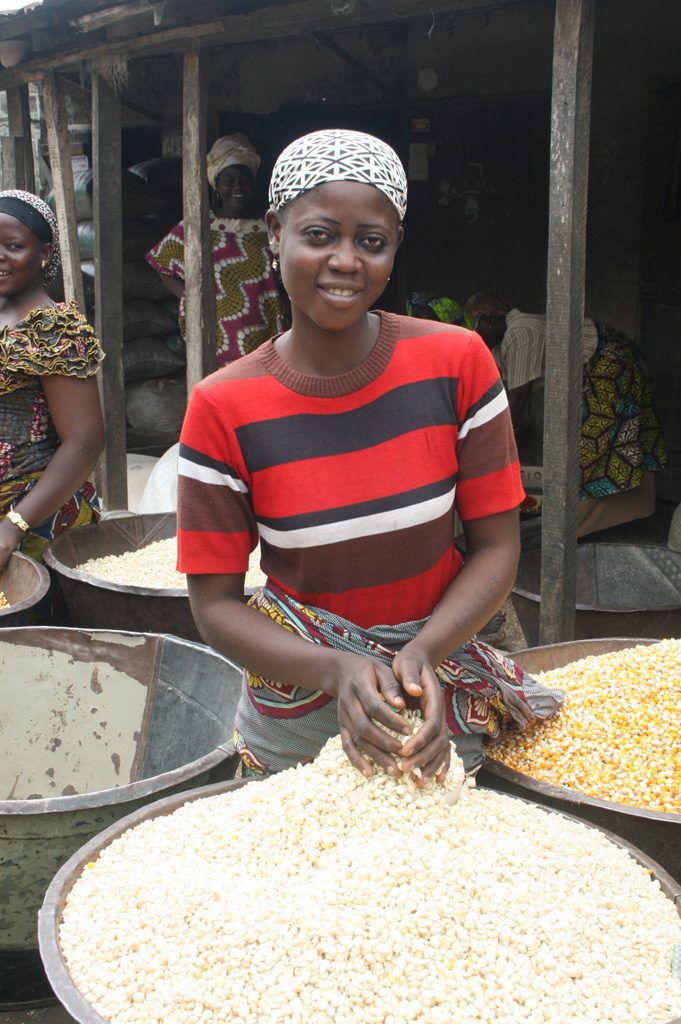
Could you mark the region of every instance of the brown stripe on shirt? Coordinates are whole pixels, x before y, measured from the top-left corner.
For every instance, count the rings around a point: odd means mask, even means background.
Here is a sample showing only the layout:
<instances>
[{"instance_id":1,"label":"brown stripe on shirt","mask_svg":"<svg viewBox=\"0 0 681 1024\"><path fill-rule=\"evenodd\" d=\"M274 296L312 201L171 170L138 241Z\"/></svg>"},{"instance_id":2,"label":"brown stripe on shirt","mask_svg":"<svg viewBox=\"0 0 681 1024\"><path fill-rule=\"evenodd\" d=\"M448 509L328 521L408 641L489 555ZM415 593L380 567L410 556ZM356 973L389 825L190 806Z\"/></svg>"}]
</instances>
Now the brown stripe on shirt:
<instances>
[{"instance_id":1,"label":"brown stripe on shirt","mask_svg":"<svg viewBox=\"0 0 681 1024\"><path fill-rule=\"evenodd\" d=\"M382 535L378 546L375 537L369 536L308 548L298 548L294 552L280 551L268 545L263 545L262 569L286 586L298 593L340 593L349 590L398 582L426 571L428 566L424 565L423 555L424 549L433 555L433 565L452 547L454 538L453 514L451 510L439 518L417 526ZM380 563L375 557L380 550ZM296 570L291 572L292 562Z\"/></svg>"},{"instance_id":2,"label":"brown stripe on shirt","mask_svg":"<svg viewBox=\"0 0 681 1024\"><path fill-rule=\"evenodd\" d=\"M505 411L469 432L457 450L459 461L459 480L465 480L483 476L500 470L517 459L516 445L510 418ZM474 472L470 472L469 466L474 468Z\"/></svg>"}]
</instances>

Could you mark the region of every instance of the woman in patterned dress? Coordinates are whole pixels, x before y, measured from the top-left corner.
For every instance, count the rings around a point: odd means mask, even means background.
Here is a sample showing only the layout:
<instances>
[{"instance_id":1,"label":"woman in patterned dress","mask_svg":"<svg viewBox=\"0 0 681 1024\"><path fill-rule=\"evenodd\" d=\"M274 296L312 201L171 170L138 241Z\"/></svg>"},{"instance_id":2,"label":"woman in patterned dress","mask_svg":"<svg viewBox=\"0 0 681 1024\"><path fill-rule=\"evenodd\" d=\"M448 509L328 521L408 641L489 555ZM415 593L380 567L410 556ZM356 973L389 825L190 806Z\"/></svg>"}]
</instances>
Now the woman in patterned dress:
<instances>
[{"instance_id":1,"label":"woman in patterned dress","mask_svg":"<svg viewBox=\"0 0 681 1024\"><path fill-rule=\"evenodd\" d=\"M283 328L282 304L264 220L253 213L254 179L260 165L260 158L251 143L244 135L239 133L219 138L208 153L207 174L211 189L211 247L215 279L216 305L216 345L218 366L228 363L253 350ZM184 226L182 220L151 249L146 258L150 265L158 272L167 288L179 298L179 327L184 338L185 330L184 285L185 276Z\"/></svg>"},{"instance_id":2,"label":"woman in patterned dress","mask_svg":"<svg viewBox=\"0 0 681 1024\"><path fill-rule=\"evenodd\" d=\"M97 338L74 302L54 303L44 288L56 275L60 259L57 222L49 206L33 194L17 190L0 191L0 572L16 549L39 559L48 541L65 530L97 520L100 507L94 487L87 479L104 446L104 432L96 376L103 355Z\"/></svg>"}]
</instances>

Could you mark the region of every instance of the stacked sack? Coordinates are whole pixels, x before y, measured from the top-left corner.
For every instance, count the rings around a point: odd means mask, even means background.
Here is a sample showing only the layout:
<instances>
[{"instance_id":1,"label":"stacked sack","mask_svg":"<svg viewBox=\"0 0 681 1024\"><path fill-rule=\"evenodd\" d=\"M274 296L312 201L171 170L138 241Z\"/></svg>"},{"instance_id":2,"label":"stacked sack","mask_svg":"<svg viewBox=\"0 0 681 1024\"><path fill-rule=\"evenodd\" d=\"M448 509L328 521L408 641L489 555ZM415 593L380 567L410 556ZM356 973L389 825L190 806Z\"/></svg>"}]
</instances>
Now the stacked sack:
<instances>
[{"instance_id":1,"label":"stacked sack","mask_svg":"<svg viewBox=\"0 0 681 1024\"><path fill-rule=\"evenodd\" d=\"M123 370L126 393L126 415L132 447L160 441L173 442L178 435L186 403L185 352L177 321L177 301L145 259L145 254L178 219L176 202L134 168L122 172L122 292ZM95 315L95 280L92 170L74 173L79 246L87 315L94 324Z\"/></svg>"},{"instance_id":2,"label":"stacked sack","mask_svg":"<svg viewBox=\"0 0 681 1024\"><path fill-rule=\"evenodd\" d=\"M144 378L139 374L127 386L127 403L126 408L128 423L137 435L159 435L165 447L177 440L186 406L185 345L178 328L178 298L170 293L154 270L145 262L145 278L154 277L156 293L160 290L160 297L154 300L161 315L171 319L173 327L171 332L145 340L144 350L156 365L156 372ZM144 260L144 256L182 217L182 160L178 157L158 157L130 166L129 173L137 177L145 189L164 205L145 219L155 227L154 239L146 245L139 258ZM169 369L164 373L159 372L160 364L182 366L182 371ZM143 347L138 344L135 352L141 359ZM159 339L164 349L162 356L159 348ZM144 315L144 310L138 309L139 315Z\"/></svg>"}]
</instances>

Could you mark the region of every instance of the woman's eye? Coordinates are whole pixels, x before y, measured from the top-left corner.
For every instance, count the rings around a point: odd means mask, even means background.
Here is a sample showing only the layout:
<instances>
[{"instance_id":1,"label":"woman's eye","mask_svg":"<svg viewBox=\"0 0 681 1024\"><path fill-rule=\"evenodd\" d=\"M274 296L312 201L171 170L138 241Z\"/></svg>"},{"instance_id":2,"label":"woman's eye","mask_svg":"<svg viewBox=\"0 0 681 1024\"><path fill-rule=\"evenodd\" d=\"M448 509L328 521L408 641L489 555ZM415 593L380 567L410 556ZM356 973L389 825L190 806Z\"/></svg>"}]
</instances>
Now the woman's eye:
<instances>
[{"instance_id":1,"label":"woman's eye","mask_svg":"<svg viewBox=\"0 0 681 1024\"><path fill-rule=\"evenodd\" d=\"M363 246L373 252L380 252L385 247L386 243L385 239L380 236L368 236L362 240Z\"/></svg>"},{"instance_id":2,"label":"woman's eye","mask_svg":"<svg viewBox=\"0 0 681 1024\"><path fill-rule=\"evenodd\" d=\"M306 237L313 242L324 242L328 240L329 234L326 230L319 228L311 228L306 231Z\"/></svg>"}]
</instances>

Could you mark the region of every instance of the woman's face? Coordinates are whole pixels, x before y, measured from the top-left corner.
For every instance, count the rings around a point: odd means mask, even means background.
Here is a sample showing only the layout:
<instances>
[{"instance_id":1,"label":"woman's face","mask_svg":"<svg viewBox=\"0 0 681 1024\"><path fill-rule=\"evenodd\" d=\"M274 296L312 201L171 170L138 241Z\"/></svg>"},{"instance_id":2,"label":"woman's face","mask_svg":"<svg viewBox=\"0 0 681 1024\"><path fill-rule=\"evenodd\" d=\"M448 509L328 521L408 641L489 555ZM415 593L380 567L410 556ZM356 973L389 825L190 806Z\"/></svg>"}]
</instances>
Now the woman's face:
<instances>
[{"instance_id":1,"label":"woman's face","mask_svg":"<svg viewBox=\"0 0 681 1024\"><path fill-rule=\"evenodd\" d=\"M324 330L341 331L349 329L371 308L386 287L403 233L396 210L376 187L356 182L335 182L318 186L293 201L281 214L268 213L271 246L279 255L282 280L291 301L293 315L305 316Z\"/></svg>"},{"instance_id":2,"label":"woman's face","mask_svg":"<svg viewBox=\"0 0 681 1024\"><path fill-rule=\"evenodd\" d=\"M41 263L48 258L52 251L52 245L43 243L27 226L17 219L6 213L0 213L0 297L8 297L26 291L41 280Z\"/></svg>"},{"instance_id":3,"label":"woman's face","mask_svg":"<svg viewBox=\"0 0 681 1024\"><path fill-rule=\"evenodd\" d=\"M220 198L222 216L236 218L242 216L248 208L252 200L254 192L253 176L249 168L241 165L232 165L222 170L216 180L216 191Z\"/></svg>"}]
</instances>

